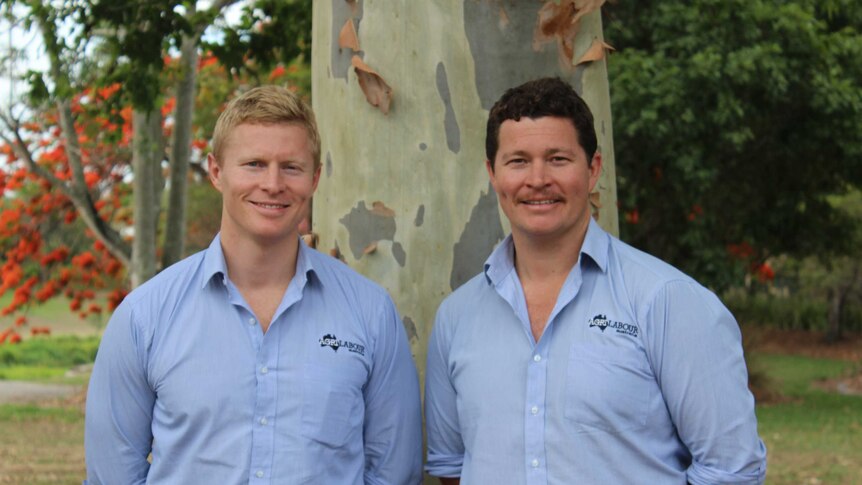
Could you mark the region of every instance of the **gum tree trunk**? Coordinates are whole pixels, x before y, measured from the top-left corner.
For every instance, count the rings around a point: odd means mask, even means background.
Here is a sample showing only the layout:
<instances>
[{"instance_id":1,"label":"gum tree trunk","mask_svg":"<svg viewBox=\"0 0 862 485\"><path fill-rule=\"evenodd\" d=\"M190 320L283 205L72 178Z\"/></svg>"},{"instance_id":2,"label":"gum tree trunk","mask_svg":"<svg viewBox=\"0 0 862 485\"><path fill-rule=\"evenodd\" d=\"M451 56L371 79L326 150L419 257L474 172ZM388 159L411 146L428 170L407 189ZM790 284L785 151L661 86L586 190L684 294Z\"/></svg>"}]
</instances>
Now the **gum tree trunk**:
<instances>
[{"instance_id":1,"label":"gum tree trunk","mask_svg":"<svg viewBox=\"0 0 862 485\"><path fill-rule=\"evenodd\" d=\"M161 171L164 149L161 131L161 114L158 109L148 112L133 110L133 156L134 184L133 199L135 236L133 240L130 273L131 287L135 288L156 274L156 246L157 224L161 205L160 200L163 187L163 179Z\"/></svg>"},{"instance_id":2,"label":"gum tree trunk","mask_svg":"<svg viewBox=\"0 0 862 485\"><path fill-rule=\"evenodd\" d=\"M313 103L322 134L323 173L314 205L314 231L319 234L321 251L341 254L347 264L386 287L393 296L404 322L422 378L428 337L439 302L454 289L481 271L485 258L508 231L484 167L485 124L489 108L505 89L541 76L559 76L572 84L593 109L605 169L593 199L599 223L613 234L618 233L615 175L608 87L598 1L466 0L462 2L399 0L322 0L314 2L312 77ZM585 55L590 61L577 64Z\"/></svg>"}]
</instances>

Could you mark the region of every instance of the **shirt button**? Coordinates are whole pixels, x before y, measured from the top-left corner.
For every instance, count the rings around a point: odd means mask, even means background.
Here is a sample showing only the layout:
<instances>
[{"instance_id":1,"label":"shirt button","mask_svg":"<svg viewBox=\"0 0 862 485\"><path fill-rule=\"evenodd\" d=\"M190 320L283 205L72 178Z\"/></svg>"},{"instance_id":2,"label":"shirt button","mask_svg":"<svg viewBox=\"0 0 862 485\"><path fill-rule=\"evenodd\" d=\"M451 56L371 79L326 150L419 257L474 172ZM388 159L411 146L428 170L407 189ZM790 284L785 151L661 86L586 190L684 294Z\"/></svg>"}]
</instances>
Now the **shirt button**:
<instances>
[{"instance_id":1,"label":"shirt button","mask_svg":"<svg viewBox=\"0 0 862 485\"><path fill-rule=\"evenodd\" d=\"M539 410L537 406L533 406L530 411L531 411L531 414L535 415L537 414Z\"/></svg>"},{"instance_id":2,"label":"shirt button","mask_svg":"<svg viewBox=\"0 0 862 485\"><path fill-rule=\"evenodd\" d=\"M536 362L540 362L541 360L541 356L537 354L538 355L534 355L533 360Z\"/></svg>"},{"instance_id":3,"label":"shirt button","mask_svg":"<svg viewBox=\"0 0 862 485\"><path fill-rule=\"evenodd\" d=\"M267 374L269 371L268 367L265 366L260 369L261 374Z\"/></svg>"},{"instance_id":4,"label":"shirt button","mask_svg":"<svg viewBox=\"0 0 862 485\"><path fill-rule=\"evenodd\" d=\"M250 325L255 325L256 323L255 319L253 318L249 318L248 323Z\"/></svg>"},{"instance_id":5,"label":"shirt button","mask_svg":"<svg viewBox=\"0 0 862 485\"><path fill-rule=\"evenodd\" d=\"M533 459L535 460L532 460L531 465L533 468L537 468L539 465L539 461L537 459Z\"/></svg>"},{"instance_id":6,"label":"shirt button","mask_svg":"<svg viewBox=\"0 0 862 485\"><path fill-rule=\"evenodd\" d=\"M265 473L261 470L258 470L255 474L256 477L259 478L263 478L264 474Z\"/></svg>"},{"instance_id":7,"label":"shirt button","mask_svg":"<svg viewBox=\"0 0 862 485\"><path fill-rule=\"evenodd\" d=\"M267 421L266 417L261 417L259 421L261 425L267 425L268 423L268 419Z\"/></svg>"}]
</instances>

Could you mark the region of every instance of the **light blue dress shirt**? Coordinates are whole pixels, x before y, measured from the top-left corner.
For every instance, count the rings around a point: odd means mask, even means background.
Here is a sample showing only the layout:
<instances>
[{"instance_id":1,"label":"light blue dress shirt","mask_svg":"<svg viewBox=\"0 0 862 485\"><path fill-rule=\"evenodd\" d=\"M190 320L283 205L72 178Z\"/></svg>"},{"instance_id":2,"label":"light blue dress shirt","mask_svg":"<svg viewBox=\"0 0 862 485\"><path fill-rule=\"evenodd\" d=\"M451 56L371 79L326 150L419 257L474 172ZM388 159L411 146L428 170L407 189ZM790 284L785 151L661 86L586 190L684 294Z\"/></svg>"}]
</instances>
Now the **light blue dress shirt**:
<instances>
[{"instance_id":1,"label":"light blue dress shirt","mask_svg":"<svg viewBox=\"0 0 862 485\"><path fill-rule=\"evenodd\" d=\"M611 237L591 220L579 258L566 279L539 343L533 339L523 290L515 270L510 236L488 258L484 271L449 296L439 308L428 351L425 403L428 446L427 471L433 476L461 477L461 484L686 484L761 484L765 478L766 450L757 433L753 398L748 389L739 328L733 317L713 294L676 269Z\"/></svg>"},{"instance_id":2,"label":"light blue dress shirt","mask_svg":"<svg viewBox=\"0 0 862 485\"><path fill-rule=\"evenodd\" d=\"M413 484L421 482L422 458L421 410L417 375L404 329L386 291L332 258L300 244L296 272L265 334L228 275L218 235L208 249L173 265L128 295L113 315L104 334L93 371L87 397L85 443L88 484L143 484ZM152 466L146 459L152 451Z\"/></svg>"}]
</instances>

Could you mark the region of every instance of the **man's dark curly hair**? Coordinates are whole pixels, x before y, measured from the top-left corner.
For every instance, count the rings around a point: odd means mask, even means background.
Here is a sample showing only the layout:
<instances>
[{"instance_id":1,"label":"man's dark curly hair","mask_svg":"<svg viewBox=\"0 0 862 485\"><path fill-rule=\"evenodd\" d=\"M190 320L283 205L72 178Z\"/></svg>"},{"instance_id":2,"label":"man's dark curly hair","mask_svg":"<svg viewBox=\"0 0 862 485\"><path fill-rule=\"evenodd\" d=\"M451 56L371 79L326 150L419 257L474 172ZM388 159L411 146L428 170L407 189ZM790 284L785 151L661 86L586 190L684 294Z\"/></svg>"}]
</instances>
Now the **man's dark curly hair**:
<instances>
[{"instance_id":1,"label":"man's dark curly hair","mask_svg":"<svg viewBox=\"0 0 862 485\"><path fill-rule=\"evenodd\" d=\"M597 148L597 140L591 111L584 101L569 84L556 77L537 79L507 90L490 110L486 133L486 157L491 163L492 171L499 146L499 133L501 124L507 120L519 121L523 117L534 119L545 117L557 117L571 120L575 128L578 140L583 147L590 165Z\"/></svg>"}]
</instances>

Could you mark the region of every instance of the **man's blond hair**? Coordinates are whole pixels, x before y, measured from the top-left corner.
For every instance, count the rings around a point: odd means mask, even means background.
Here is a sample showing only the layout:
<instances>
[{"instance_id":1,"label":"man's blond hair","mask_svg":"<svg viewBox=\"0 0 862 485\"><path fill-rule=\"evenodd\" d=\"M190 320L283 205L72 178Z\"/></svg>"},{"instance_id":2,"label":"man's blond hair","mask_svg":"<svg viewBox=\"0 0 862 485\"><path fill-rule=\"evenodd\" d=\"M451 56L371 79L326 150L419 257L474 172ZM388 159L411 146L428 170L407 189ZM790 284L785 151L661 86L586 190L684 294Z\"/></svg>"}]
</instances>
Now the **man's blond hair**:
<instances>
[{"instance_id":1,"label":"man's blond hair","mask_svg":"<svg viewBox=\"0 0 862 485\"><path fill-rule=\"evenodd\" d=\"M320 168L320 138L314 114L311 108L298 96L286 88L280 86L268 85L253 88L229 102L223 113L218 118L212 138L213 152L216 161L220 164L225 144L230 133L234 128L244 123L269 125L274 124L296 124L304 127L308 134L315 169Z\"/></svg>"}]
</instances>

